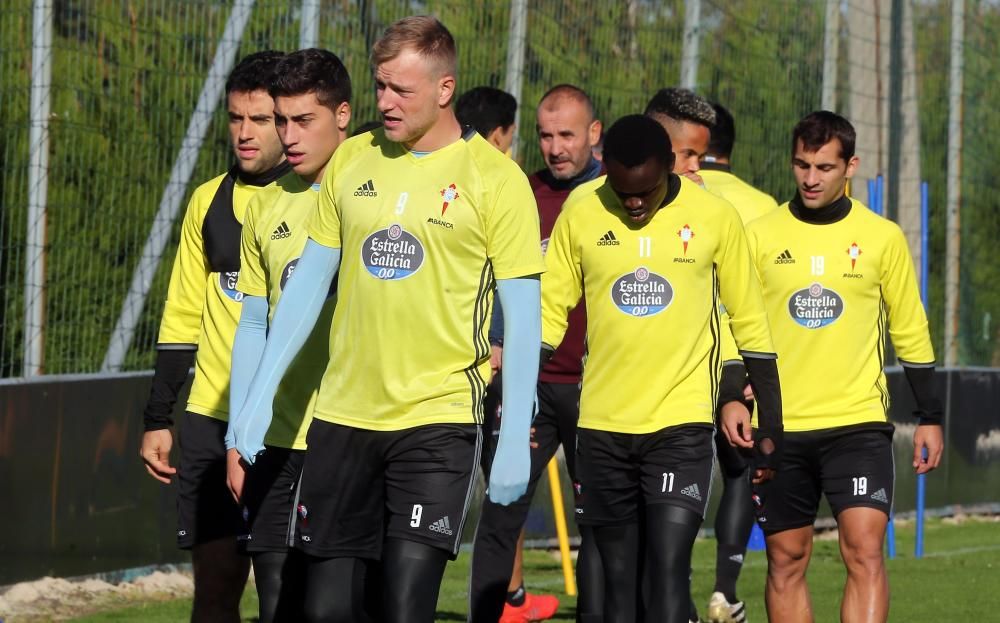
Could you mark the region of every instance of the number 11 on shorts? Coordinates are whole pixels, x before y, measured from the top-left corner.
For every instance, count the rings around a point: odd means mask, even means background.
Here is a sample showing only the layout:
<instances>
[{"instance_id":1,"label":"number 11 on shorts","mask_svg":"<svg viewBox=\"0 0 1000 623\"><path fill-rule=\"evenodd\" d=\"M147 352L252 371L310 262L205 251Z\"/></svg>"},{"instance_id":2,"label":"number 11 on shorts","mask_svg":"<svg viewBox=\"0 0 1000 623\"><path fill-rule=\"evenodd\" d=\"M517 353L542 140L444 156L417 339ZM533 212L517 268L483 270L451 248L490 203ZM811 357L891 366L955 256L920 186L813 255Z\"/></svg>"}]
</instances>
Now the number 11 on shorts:
<instances>
[{"instance_id":1,"label":"number 11 on shorts","mask_svg":"<svg viewBox=\"0 0 1000 623\"><path fill-rule=\"evenodd\" d=\"M673 472L663 472L663 482L661 492L666 493L672 492L674 485L674 478L675 476Z\"/></svg>"}]
</instances>

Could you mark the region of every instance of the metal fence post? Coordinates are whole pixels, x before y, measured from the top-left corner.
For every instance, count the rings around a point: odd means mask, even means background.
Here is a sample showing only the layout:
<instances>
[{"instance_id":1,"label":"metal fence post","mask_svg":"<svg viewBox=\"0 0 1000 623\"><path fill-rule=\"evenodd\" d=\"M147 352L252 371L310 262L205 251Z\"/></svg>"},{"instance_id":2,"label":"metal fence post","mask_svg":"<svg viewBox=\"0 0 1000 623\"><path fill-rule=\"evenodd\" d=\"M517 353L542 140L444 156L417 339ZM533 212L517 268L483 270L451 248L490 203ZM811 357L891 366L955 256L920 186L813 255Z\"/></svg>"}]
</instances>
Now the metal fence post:
<instances>
[{"instance_id":1,"label":"metal fence post","mask_svg":"<svg viewBox=\"0 0 1000 623\"><path fill-rule=\"evenodd\" d=\"M512 154L516 159L519 151L520 110L522 102L523 78L526 47L527 0L510 0L510 21L506 62L505 90L512 95L518 103L515 115L515 131L511 148Z\"/></svg>"},{"instance_id":2,"label":"metal fence post","mask_svg":"<svg viewBox=\"0 0 1000 623\"><path fill-rule=\"evenodd\" d=\"M838 70L840 17L840 0L826 0L825 26L824 33L824 58L822 80L822 89L821 106L823 110L836 111L836 93Z\"/></svg>"},{"instance_id":3,"label":"metal fence post","mask_svg":"<svg viewBox=\"0 0 1000 623\"><path fill-rule=\"evenodd\" d=\"M35 0L33 6L29 147L27 239L25 253L25 306L23 376L28 377L41 374L43 370L45 306L45 256L49 154L49 126L51 79L53 51L52 44L53 0Z\"/></svg>"},{"instance_id":4,"label":"metal fence post","mask_svg":"<svg viewBox=\"0 0 1000 623\"><path fill-rule=\"evenodd\" d=\"M320 0L302 0L300 22L300 49L314 48L318 46L320 15Z\"/></svg>"},{"instance_id":5,"label":"metal fence post","mask_svg":"<svg viewBox=\"0 0 1000 623\"><path fill-rule=\"evenodd\" d=\"M701 0L685 0L685 13L683 47L681 65L681 84L683 88L694 90L697 86L700 46Z\"/></svg>"},{"instance_id":6,"label":"metal fence post","mask_svg":"<svg viewBox=\"0 0 1000 623\"><path fill-rule=\"evenodd\" d=\"M948 137L946 233L944 360L945 367L955 367L958 362L958 342L961 227L960 214L962 162L963 101L964 19L964 0L952 0Z\"/></svg>"}]
</instances>

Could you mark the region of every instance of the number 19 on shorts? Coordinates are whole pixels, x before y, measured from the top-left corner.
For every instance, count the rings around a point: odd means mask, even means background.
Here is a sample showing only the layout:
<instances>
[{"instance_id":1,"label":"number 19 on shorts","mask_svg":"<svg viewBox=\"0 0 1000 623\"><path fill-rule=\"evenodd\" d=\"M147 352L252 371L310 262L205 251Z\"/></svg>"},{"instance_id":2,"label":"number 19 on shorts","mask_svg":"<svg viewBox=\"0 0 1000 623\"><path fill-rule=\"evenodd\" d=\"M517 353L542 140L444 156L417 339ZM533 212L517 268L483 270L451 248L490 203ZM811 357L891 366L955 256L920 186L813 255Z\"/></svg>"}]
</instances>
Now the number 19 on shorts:
<instances>
[{"instance_id":1,"label":"number 19 on shorts","mask_svg":"<svg viewBox=\"0 0 1000 623\"><path fill-rule=\"evenodd\" d=\"M862 476L862 477L852 477L853 485L853 495L857 496L860 495L867 495L867 477Z\"/></svg>"}]
</instances>

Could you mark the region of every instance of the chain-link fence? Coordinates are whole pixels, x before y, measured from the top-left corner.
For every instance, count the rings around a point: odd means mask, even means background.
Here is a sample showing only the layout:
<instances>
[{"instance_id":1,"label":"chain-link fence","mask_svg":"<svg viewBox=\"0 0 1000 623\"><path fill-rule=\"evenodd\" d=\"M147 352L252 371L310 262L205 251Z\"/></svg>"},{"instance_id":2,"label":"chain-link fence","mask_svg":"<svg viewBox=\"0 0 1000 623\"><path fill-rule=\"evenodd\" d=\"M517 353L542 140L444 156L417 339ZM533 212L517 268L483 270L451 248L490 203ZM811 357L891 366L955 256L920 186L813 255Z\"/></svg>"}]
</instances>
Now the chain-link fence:
<instances>
[{"instance_id":1,"label":"chain-link fence","mask_svg":"<svg viewBox=\"0 0 1000 623\"><path fill-rule=\"evenodd\" d=\"M106 358L142 256L153 267L120 368L149 368L180 218L160 209L172 198L182 211L190 191L230 163L223 107L215 106L188 180L169 186L206 81L221 46L228 45L239 55L267 48L292 50L303 40L302 17L318 10L317 43L341 55L355 82L354 123L377 118L367 57L372 44L386 25L408 13L436 14L456 35L460 58L459 90L482 84L520 89L519 157L529 172L543 166L534 139L535 103L550 86L567 81L589 90L606 125L626 112L640 112L656 89L686 83L730 108L738 121L734 171L784 201L794 192L788 165L790 128L801 115L825 105L847 114L859 128L860 178L886 177L889 215L904 225L919 262L919 180L930 182L930 317L939 359L944 354L949 160L960 184L960 261L955 364L1000 365L994 314L1000 320L1000 269L989 252L1000 236L995 156L1000 138L1000 93L996 90L1000 4L994 0L964 1L962 121L958 157L949 157L949 94L953 0L617 0L598 4L563 0L258 0L6 0L0 7L0 275L0 376L99 371ZM250 9L244 30L226 40L227 26L239 7ZM173 232L161 253L149 251L150 233L159 227ZM38 18L47 7L53 18L50 38L38 33ZM512 16L525 19L524 40L511 37ZM39 114L36 97L47 91L48 115ZM52 62L49 81L37 71L46 58ZM866 201L864 180L858 179L853 193Z\"/></svg>"}]
</instances>

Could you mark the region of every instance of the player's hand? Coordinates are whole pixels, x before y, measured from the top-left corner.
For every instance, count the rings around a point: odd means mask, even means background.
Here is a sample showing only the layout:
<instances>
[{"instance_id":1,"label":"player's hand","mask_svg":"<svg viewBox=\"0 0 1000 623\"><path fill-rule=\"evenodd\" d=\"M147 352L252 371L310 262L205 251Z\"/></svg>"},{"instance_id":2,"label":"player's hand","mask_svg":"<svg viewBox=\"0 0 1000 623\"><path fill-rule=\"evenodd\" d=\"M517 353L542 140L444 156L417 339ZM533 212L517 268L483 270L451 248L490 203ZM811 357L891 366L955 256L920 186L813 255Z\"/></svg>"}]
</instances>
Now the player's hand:
<instances>
[{"instance_id":1,"label":"player's hand","mask_svg":"<svg viewBox=\"0 0 1000 623\"><path fill-rule=\"evenodd\" d=\"M227 485L234 498L237 503L241 502L246 473L246 466L236 449L229 449L226 454L227 472Z\"/></svg>"},{"instance_id":2,"label":"player's hand","mask_svg":"<svg viewBox=\"0 0 1000 623\"><path fill-rule=\"evenodd\" d=\"M745 404L739 401L730 401L722 406L720 410L720 426L731 446L750 449L753 445L750 413Z\"/></svg>"},{"instance_id":3,"label":"player's hand","mask_svg":"<svg viewBox=\"0 0 1000 623\"><path fill-rule=\"evenodd\" d=\"M147 472L155 479L166 484L170 484L172 475L176 474L176 468L171 467L169 463L169 454L172 447L172 435L170 429L161 429L143 433L140 450L140 455L144 462Z\"/></svg>"},{"instance_id":4,"label":"player's hand","mask_svg":"<svg viewBox=\"0 0 1000 623\"><path fill-rule=\"evenodd\" d=\"M539 443L535 440L534 436L536 432L536 429L533 425L530 429L530 441L529 445L531 449L536 449L539 447Z\"/></svg>"},{"instance_id":5,"label":"player's hand","mask_svg":"<svg viewBox=\"0 0 1000 623\"><path fill-rule=\"evenodd\" d=\"M530 457L529 444L521 443L505 443L505 439L502 434L491 469L487 492L491 501L501 505L509 505L521 497L526 492L530 473Z\"/></svg>"},{"instance_id":6,"label":"player's hand","mask_svg":"<svg viewBox=\"0 0 1000 623\"><path fill-rule=\"evenodd\" d=\"M749 401L753 401L755 398L752 386L748 383L745 387L743 392L744 400Z\"/></svg>"},{"instance_id":7,"label":"player's hand","mask_svg":"<svg viewBox=\"0 0 1000 623\"><path fill-rule=\"evenodd\" d=\"M760 484L769 480L773 479L775 475L775 470L771 469L755 469L752 478L752 484Z\"/></svg>"},{"instance_id":8,"label":"player's hand","mask_svg":"<svg viewBox=\"0 0 1000 623\"><path fill-rule=\"evenodd\" d=\"M931 471L939 466L943 452L943 434L941 424L924 424L917 426L914 436L914 445L913 466L917 474L923 474ZM922 457L926 449L926 459Z\"/></svg>"},{"instance_id":9,"label":"player's hand","mask_svg":"<svg viewBox=\"0 0 1000 623\"><path fill-rule=\"evenodd\" d=\"M498 345L491 345L490 367L491 369L491 381L502 368L502 357L503 347Z\"/></svg>"}]
</instances>

